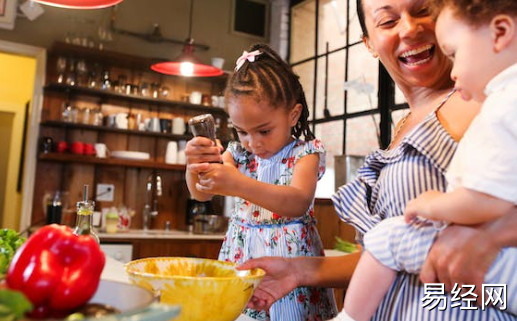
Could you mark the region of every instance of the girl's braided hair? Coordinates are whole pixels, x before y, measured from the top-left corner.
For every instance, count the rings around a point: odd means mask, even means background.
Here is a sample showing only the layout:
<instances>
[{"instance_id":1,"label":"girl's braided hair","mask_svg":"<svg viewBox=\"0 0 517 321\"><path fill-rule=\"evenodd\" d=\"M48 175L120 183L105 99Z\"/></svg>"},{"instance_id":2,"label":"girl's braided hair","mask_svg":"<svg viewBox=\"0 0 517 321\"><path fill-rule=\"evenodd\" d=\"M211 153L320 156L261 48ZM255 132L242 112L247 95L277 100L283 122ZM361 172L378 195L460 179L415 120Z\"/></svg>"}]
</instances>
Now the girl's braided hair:
<instances>
[{"instance_id":1,"label":"girl's braided hair","mask_svg":"<svg viewBox=\"0 0 517 321\"><path fill-rule=\"evenodd\" d=\"M277 53L268 46L264 44L255 44L250 47L249 52L257 50L262 53L257 55L254 62L249 62L247 59L242 66L232 74L228 80L225 92L226 101L234 97L243 96L250 96L254 98L258 101L267 99L274 108L283 107L289 109L299 102L302 106L302 111L298 121L291 131L292 135L297 138L303 135L306 141L311 140L315 138L308 124L309 111L303 89L298 77L287 63L283 61Z\"/></svg>"}]
</instances>

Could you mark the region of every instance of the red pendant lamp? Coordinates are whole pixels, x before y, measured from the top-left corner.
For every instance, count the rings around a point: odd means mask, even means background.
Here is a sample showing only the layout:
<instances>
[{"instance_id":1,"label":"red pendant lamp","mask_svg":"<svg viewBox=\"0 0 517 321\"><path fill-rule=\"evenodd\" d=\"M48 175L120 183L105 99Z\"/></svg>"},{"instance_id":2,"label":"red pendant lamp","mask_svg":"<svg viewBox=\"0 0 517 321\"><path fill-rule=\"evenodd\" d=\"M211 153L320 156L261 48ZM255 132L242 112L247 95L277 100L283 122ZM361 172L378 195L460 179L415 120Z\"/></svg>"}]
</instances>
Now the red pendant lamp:
<instances>
[{"instance_id":1,"label":"red pendant lamp","mask_svg":"<svg viewBox=\"0 0 517 321\"><path fill-rule=\"evenodd\" d=\"M189 36L185 43L181 54L172 61L161 62L153 64L150 68L155 71L163 74L190 77L208 77L219 76L223 74L222 70L211 65L203 64L194 54L194 40L191 36L192 28L193 0L191 0L189 28Z\"/></svg>"},{"instance_id":2,"label":"red pendant lamp","mask_svg":"<svg viewBox=\"0 0 517 321\"><path fill-rule=\"evenodd\" d=\"M46 5L64 8L73 9L99 9L109 7L118 4L124 0L32 0L35 2Z\"/></svg>"}]
</instances>

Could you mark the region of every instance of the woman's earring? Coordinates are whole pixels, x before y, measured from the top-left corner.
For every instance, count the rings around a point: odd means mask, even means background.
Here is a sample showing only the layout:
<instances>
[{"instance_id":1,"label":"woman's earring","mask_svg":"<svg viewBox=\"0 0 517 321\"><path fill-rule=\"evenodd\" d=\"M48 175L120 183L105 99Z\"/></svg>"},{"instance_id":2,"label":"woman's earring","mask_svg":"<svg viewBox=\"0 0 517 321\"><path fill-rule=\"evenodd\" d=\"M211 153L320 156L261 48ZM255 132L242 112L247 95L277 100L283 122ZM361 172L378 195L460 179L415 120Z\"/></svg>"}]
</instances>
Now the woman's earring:
<instances>
[{"instance_id":1,"label":"woman's earring","mask_svg":"<svg viewBox=\"0 0 517 321\"><path fill-rule=\"evenodd\" d=\"M379 57L379 55L375 52L373 52L372 55L374 59L378 59Z\"/></svg>"}]
</instances>

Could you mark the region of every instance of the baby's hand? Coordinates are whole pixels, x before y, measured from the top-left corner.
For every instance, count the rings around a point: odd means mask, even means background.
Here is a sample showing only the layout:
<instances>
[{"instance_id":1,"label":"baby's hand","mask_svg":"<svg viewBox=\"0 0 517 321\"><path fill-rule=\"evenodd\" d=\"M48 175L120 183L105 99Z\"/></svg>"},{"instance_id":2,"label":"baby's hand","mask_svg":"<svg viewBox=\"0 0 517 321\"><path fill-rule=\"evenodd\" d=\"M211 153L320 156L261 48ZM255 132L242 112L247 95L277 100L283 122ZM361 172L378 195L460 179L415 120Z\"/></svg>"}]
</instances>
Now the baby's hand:
<instances>
[{"instance_id":1,"label":"baby's hand","mask_svg":"<svg viewBox=\"0 0 517 321\"><path fill-rule=\"evenodd\" d=\"M431 208L433 200L442 194L441 192L432 190L433 191L428 191L421 194L416 198L408 202L404 214L404 218L406 223L410 223L414 221L419 217L433 219Z\"/></svg>"},{"instance_id":2,"label":"baby's hand","mask_svg":"<svg viewBox=\"0 0 517 321\"><path fill-rule=\"evenodd\" d=\"M215 145L213 141L205 137L195 137L188 141L186 145L185 151L187 167L191 170L190 165L195 164L214 162L221 162L222 158L221 153L223 148L219 145Z\"/></svg>"}]
</instances>

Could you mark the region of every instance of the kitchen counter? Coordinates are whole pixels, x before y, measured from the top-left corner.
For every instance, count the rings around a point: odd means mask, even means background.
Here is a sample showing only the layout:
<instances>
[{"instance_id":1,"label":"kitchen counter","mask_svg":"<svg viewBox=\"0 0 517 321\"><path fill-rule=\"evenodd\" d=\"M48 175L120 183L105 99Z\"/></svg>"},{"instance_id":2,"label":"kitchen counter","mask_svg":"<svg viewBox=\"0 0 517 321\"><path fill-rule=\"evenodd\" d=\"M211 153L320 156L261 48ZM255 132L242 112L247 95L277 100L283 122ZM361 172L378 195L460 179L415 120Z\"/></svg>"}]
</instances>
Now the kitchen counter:
<instances>
[{"instance_id":1,"label":"kitchen counter","mask_svg":"<svg viewBox=\"0 0 517 321\"><path fill-rule=\"evenodd\" d=\"M131 229L127 231L120 231L116 233L112 233L98 232L97 234L101 241L108 239L112 240L115 239L166 239L189 240L223 240L225 234L196 234L185 231L177 230L149 230L135 229Z\"/></svg>"}]
</instances>

